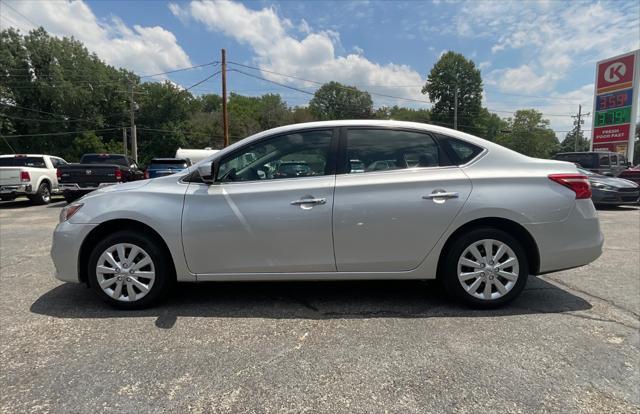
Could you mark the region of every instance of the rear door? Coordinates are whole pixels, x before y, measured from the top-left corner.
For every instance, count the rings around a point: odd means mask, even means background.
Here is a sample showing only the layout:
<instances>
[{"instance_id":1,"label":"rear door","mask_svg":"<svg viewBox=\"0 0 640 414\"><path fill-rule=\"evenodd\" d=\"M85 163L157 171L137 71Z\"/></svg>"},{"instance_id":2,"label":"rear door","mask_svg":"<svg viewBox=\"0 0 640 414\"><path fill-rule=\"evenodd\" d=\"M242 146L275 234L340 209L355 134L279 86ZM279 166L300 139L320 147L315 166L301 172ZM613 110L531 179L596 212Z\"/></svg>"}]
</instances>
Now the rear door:
<instances>
[{"instance_id":1,"label":"rear door","mask_svg":"<svg viewBox=\"0 0 640 414\"><path fill-rule=\"evenodd\" d=\"M341 158L344 164L336 178L333 225L336 264L338 271L382 271L391 272L412 270L420 264L459 212L471 190L471 182L451 159L430 134L414 131L383 128L351 128L343 130L341 145L344 149ZM366 167L363 173L349 167L349 160L361 160ZM381 171L374 168L385 160L390 169Z\"/></svg>"}]
</instances>

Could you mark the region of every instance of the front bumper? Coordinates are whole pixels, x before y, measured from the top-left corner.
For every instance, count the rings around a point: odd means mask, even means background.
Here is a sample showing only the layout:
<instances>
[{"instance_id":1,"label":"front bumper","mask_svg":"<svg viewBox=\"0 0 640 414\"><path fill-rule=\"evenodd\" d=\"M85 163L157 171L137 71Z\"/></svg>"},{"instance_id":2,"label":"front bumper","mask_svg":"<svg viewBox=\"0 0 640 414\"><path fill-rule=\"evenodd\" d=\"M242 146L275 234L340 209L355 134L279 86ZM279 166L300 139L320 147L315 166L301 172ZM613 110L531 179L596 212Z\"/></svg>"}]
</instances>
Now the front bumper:
<instances>
[{"instance_id":1,"label":"front bumper","mask_svg":"<svg viewBox=\"0 0 640 414\"><path fill-rule=\"evenodd\" d=\"M576 200L576 205L565 221L558 222L531 224L525 225L534 238L538 247L540 260L539 273L547 273L586 265L594 261L601 255L604 242L604 237L600 229L597 213L592 202L589 198L588 200Z\"/></svg>"},{"instance_id":2,"label":"front bumper","mask_svg":"<svg viewBox=\"0 0 640 414\"><path fill-rule=\"evenodd\" d=\"M0 189L0 195L19 194L23 194L32 193L32 188L31 184L20 184L22 185L17 185L1 186Z\"/></svg>"},{"instance_id":3,"label":"front bumper","mask_svg":"<svg viewBox=\"0 0 640 414\"><path fill-rule=\"evenodd\" d=\"M61 281L78 283L80 282L79 269L79 254L81 246L86 237L97 225L95 224L73 224L67 221L58 224L54 231L51 250L51 255L56 270L55 277Z\"/></svg>"}]
</instances>

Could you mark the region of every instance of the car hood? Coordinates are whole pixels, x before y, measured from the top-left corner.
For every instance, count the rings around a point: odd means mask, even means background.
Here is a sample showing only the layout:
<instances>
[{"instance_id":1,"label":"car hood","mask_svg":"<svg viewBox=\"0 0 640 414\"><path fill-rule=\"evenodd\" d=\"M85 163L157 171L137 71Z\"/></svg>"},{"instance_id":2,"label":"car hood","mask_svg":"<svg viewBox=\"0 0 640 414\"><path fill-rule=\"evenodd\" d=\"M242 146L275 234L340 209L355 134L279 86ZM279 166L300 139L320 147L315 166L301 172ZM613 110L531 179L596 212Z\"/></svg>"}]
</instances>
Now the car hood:
<instances>
[{"instance_id":1,"label":"car hood","mask_svg":"<svg viewBox=\"0 0 640 414\"><path fill-rule=\"evenodd\" d=\"M122 192L141 188L149 184L150 180L138 180L140 181L135 181L107 186L94 191L86 195L83 199L92 198L107 193Z\"/></svg>"},{"instance_id":2,"label":"car hood","mask_svg":"<svg viewBox=\"0 0 640 414\"><path fill-rule=\"evenodd\" d=\"M590 183L599 183L610 186L620 188L635 188L639 186L635 183L625 179L620 178L601 176L596 177L589 177Z\"/></svg>"}]
</instances>

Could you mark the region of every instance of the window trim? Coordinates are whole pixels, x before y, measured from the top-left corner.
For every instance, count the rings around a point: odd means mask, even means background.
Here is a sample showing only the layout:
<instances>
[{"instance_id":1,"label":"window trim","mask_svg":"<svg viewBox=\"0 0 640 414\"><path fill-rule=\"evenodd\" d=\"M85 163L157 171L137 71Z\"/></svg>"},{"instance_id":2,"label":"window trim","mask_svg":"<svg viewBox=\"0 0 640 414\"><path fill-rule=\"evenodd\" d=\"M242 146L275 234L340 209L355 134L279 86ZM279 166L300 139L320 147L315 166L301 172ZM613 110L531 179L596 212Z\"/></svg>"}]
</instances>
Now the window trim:
<instances>
[{"instance_id":1,"label":"window trim","mask_svg":"<svg viewBox=\"0 0 640 414\"><path fill-rule=\"evenodd\" d=\"M267 140L289 135L300 133L319 131L328 131L332 134L329 146L329 156L327 160L327 164L329 173L318 176L295 177L285 178L280 178L276 180L255 180L222 182L218 181L217 171L216 176L212 185L242 184L247 183L258 183L279 182L287 180L298 180L306 178L318 178L322 177L335 176L336 172L336 156L338 145L338 128L334 127L316 127L314 128L304 128L265 136L247 143L233 151L227 154L222 155L214 160L220 163L225 159L233 156L243 151L249 146L255 145Z\"/></svg>"},{"instance_id":2,"label":"window trim","mask_svg":"<svg viewBox=\"0 0 640 414\"><path fill-rule=\"evenodd\" d=\"M453 161L452 156L440 142L438 138L438 133L432 131L406 127L384 126L373 126L359 125L357 126L346 126L340 127L340 135L338 155L338 164L336 170L336 174L340 175L361 176L370 176L374 174L408 171L416 171L440 169L459 168L463 165L456 165ZM426 167L416 167L395 169L389 170L371 171L364 173L351 174L348 170L348 157L347 148L348 130L359 130L357 129L376 130L384 130L408 132L422 134L429 136L433 140L440 151L444 152L452 163L451 165ZM476 160L487 151L485 147L475 144L471 144L483 149L478 155L468 162L465 166ZM440 133L444 137L450 137L448 136Z\"/></svg>"}]
</instances>

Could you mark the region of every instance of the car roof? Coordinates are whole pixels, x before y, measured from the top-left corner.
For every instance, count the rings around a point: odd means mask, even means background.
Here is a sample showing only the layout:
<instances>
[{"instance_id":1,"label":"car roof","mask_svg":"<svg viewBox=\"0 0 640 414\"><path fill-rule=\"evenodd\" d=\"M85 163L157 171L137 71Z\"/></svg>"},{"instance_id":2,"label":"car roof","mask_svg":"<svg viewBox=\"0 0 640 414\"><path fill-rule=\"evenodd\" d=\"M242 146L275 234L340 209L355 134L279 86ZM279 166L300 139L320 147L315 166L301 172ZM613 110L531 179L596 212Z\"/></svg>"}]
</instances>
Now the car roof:
<instances>
[{"instance_id":1,"label":"car roof","mask_svg":"<svg viewBox=\"0 0 640 414\"><path fill-rule=\"evenodd\" d=\"M522 157L529 158L525 156L500 145L476 136L463 132L435 125L415 122L388 120L375 120L366 119L362 120L348 120L320 121L304 123L292 124L271 129L260 132L236 142L217 153L207 157L195 164L196 166L201 163L210 162L214 159L218 159L248 144L268 136L317 129L325 129L343 127L364 127L408 129L436 133L463 140L480 147L494 152L518 158Z\"/></svg>"},{"instance_id":2,"label":"car roof","mask_svg":"<svg viewBox=\"0 0 640 414\"><path fill-rule=\"evenodd\" d=\"M149 162L157 162L174 161L178 161L187 162L187 160L183 158L178 158L169 157L165 158L154 158Z\"/></svg>"},{"instance_id":3,"label":"car roof","mask_svg":"<svg viewBox=\"0 0 640 414\"><path fill-rule=\"evenodd\" d=\"M0 155L0 158L6 158L13 157L11 158L18 157L42 157L47 156L49 155L41 154L2 154L4 155ZM50 156L56 158L60 158L62 157L54 156Z\"/></svg>"}]
</instances>

